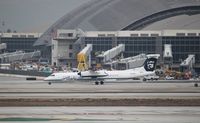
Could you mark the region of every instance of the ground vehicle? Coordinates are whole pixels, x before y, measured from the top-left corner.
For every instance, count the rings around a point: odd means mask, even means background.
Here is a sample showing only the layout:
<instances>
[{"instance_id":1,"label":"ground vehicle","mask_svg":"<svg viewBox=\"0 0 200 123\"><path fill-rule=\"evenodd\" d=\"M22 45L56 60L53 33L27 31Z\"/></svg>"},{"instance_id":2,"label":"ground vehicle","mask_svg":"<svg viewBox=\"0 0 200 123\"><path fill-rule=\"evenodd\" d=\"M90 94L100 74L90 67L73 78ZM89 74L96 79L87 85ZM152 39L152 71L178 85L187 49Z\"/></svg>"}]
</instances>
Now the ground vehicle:
<instances>
[{"instance_id":1,"label":"ground vehicle","mask_svg":"<svg viewBox=\"0 0 200 123\"><path fill-rule=\"evenodd\" d=\"M40 58L39 61L40 64L44 65L48 65L49 64L49 60L45 58Z\"/></svg>"},{"instance_id":2,"label":"ground vehicle","mask_svg":"<svg viewBox=\"0 0 200 123\"><path fill-rule=\"evenodd\" d=\"M174 77L170 76L166 76L165 79L166 80L174 80Z\"/></svg>"},{"instance_id":3,"label":"ground vehicle","mask_svg":"<svg viewBox=\"0 0 200 123\"><path fill-rule=\"evenodd\" d=\"M144 76L143 81L150 80L158 80L159 78L159 76L155 75L146 75L148 76Z\"/></svg>"}]
</instances>

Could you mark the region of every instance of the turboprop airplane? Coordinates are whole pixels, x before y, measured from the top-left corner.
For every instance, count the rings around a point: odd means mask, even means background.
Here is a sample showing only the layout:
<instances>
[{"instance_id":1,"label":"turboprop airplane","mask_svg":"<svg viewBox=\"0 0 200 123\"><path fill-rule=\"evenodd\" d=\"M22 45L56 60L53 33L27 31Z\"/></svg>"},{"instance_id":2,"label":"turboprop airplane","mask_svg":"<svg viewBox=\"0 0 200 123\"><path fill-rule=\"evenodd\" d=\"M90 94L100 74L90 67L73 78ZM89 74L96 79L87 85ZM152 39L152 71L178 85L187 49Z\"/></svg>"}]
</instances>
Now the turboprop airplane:
<instances>
[{"instance_id":1,"label":"turboprop airplane","mask_svg":"<svg viewBox=\"0 0 200 123\"><path fill-rule=\"evenodd\" d=\"M101 85L104 84L104 80L114 79L118 80L121 79L125 80L126 79L132 79L147 76L145 75L150 75L155 74L155 68L157 60L157 58L147 58L142 67L134 68L135 69L119 70L110 70L112 71L106 70L89 71L75 72L70 72L54 73L49 76L43 80L49 82L49 86L52 82L67 81L74 81L72 80L81 81L94 81L96 85L101 84Z\"/></svg>"}]
</instances>

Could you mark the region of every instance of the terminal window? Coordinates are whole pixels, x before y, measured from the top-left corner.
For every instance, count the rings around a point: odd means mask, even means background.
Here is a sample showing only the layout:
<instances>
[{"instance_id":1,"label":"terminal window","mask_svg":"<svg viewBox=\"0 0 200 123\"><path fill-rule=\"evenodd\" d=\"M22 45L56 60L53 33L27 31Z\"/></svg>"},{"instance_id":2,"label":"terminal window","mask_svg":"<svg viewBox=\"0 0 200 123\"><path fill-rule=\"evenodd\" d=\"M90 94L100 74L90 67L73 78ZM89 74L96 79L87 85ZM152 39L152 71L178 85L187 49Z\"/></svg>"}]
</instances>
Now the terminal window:
<instances>
[{"instance_id":1,"label":"terminal window","mask_svg":"<svg viewBox=\"0 0 200 123\"><path fill-rule=\"evenodd\" d=\"M21 38L26 38L26 35L20 35Z\"/></svg>"},{"instance_id":2,"label":"terminal window","mask_svg":"<svg viewBox=\"0 0 200 123\"><path fill-rule=\"evenodd\" d=\"M131 34L131 37L138 37L138 34Z\"/></svg>"},{"instance_id":3,"label":"terminal window","mask_svg":"<svg viewBox=\"0 0 200 123\"><path fill-rule=\"evenodd\" d=\"M12 35L13 38L18 38L18 35Z\"/></svg>"},{"instance_id":4,"label":"terminal window","mask_svg":"<svg viewBox=\"0 0 200 123\"><path fill-rule=\"evenodd\" d=\"M62 37L73 37L73 33L60 33L59 36Z\"/></svg>"},{"instance_id":5,"label":"terminal window","mask_svg":"<svg viewBox=\"0 0 200 123\"><path fill-rule=\"evenodd\" d=\"M140 34L141 37L148 37L148 34Z\"/></svg>"},{"instance_id":6,"label":"terminal window","mask_svg":"<svg viewBox=\"0 0 200 123\"><path fill-rule=\"evenodd\" d=\"M196 33L188 33L188 36L196 36Z\"/></svg>"},{"instance_id":7,"label":"terminal window","mask_svg":"<svg viewBox=\"0 0 200 123\"><path fill-rule=\"evenodd\" d=\"M105 34L98 34L98 37L105 37Z\"/></svg>"},{"instance_id":8,"label":"terminal window","mask_svg":"<svg viewBox=\"0 0 200 123\"><path fill-rule=\"evenodd\" d=\"M73 45L71 43L69 46L69 49L73 49Z\"/></svg>"},{"instance_id":9,"label":"terminal window","mask_svg":"<svg viewBox=\"0 0 200 123\"><path fill-rule=\"evenodd\" d=\"M68 33L68 37L73 37L73 33Z\"/></svg>"},{"instance_id":10,"label":"terminal window","mask_svg":"<svg viewBox=\"0 0 200 123\"><path fill-rule=\"evenodd\" d=\"M115 35L113 34L107 34L108 37L115 37Z\"/></svg>"},{"instance_id":11,"label":"terminal window","mask_svg":"<svg viewBox=\"0 0 200 123\"><path fill-rule=\"evenodd\" d=\"M176 33L177 36L185 36L185 33Z\"/></svg>"},{"instance_id":12,"label":"terminal window","mask_svg":"<svg viewBox=\"0 0 200 123\"><path fill-rule=\"evenodd\" d=\"M34 35L28 35L28 38L34 38Z\"/></svg>"},{"instance_id":13,"label":"terminal window","mask_svg":"<svg viewBox=\"0 0 200 123\"><path fill-rule=\"evenodd\" d=\"M69 57L72 58L73 57L73 53L69 53Z\"/></svg>"},{"instance_id":14,"label":"terminal window","mask_svg":"<svg viewBox=\"0 0 200 123\"><path fill-rule=\"evenodd\" d=\"M158 37L160 35L156 34L151 34L152 37Z\"/></svg>"}]
</instances>

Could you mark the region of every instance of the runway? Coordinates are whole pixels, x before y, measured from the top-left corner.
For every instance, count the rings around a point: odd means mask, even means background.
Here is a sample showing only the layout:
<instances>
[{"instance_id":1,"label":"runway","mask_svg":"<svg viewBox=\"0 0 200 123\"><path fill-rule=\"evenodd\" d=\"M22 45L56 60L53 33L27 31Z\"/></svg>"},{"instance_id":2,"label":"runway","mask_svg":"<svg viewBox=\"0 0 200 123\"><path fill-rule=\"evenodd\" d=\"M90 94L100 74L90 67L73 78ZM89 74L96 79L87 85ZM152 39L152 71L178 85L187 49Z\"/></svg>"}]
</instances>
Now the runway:
<instances>
[{"instance_id":1,"label":"runway","mask_svg":"<svg viewBox=\"0 0 200 123\"><path fill-rule=\"evenodd\" d=\"M0 98L3 99L20 99L18 98L28 99L31 97L33 100L34 98L41 99L45 99L66 98L80 98L78 99L91 98L96 99L100 98L125 99L158 99L156 98L163 99L200 99L200 93L125 93L115 93L111 92L99 93L82 93L66 92L47 92L43 93L39 92L40 93L31 92L15 93L17 92L12 93L6 92L7 93L2 92L0 94Z\"/></svg>"},{"instance_id":2,"label":"runway","mask_svg":"<svg viewBox=\"0 0 200 123\"><path fill-rule=\"evenodd\" d=\"M175 121L177 123L194 123L200 121L200 87L193 87L193 81L188 82L174 81L164 81L148 82L136 81L114 82L109 82L104 85L96 85L90 82L77 82L55 83L48 85L48 83L41 80L32 81L28 81L22 76L18 77L4 76L0 75L0 122L35 122L40 123L51 122L64 123L62 122L78 123L82 122L89 123L99 123L103 122L110 123L152 123L170 123Z\"/></svg>"},{"instance_id":3,"label":"runway","mask_svg":"<svg viewBox=\"0 0 200 123\"><path fill-rule=\"evenodd\" d=\"M114 82L110 82L106 83L103 85L96 85L92 82L74 82L56 83L52 83L52 85L48 85L48 82L46 82L42 80L31 81L27 81L25 77L12 77L0 75L0 97L24 97L28 96L37 97L43 97L41 98L48 97L84 97L84 95L94 97L98 96L99 97L105 96L110 97L116 97L118 96L123 98L124 97L146 97L158 97L156 96L165 97L167 96L172 97L186 97L190 98L191 97L198 97L198 93L200 93L200 87L194 87L193 83L197 82L195 81L185 82L181 83L180 81L164 81L166 82L160 81L149 81L145 82L141 81L134 81L136 80L121 82L120 81Z\"/></svg>"},{"instance_id":4,"label":"runway","mask_svg":"<svg viewBox=\"0 0 200 123\"><path fill-rule=\"evenodd\" d=\"M110 106L110 105L117 106L134 106L138 105L143 106L147 105L151 106L158 105L168 106L166 105L176 106L180 105L185 106L200 106L200 91L199 87L194 87L193 84L195 82L185 82L181 83L180 81L174 82L176 81L162 82L164 81L148 82L137 81L131 80L133 81L117 82L109 82L102 85L96 85L91 82L72 82L58 83L54 83L50 85L42 80L31 81L27 81L24 77L14 77L0 76L0 106L30 106L32 105L37 106L41 105L50 106L95 106L99 106L103 105Z\"/></svg>"},{"instance_id":5,"label":"runway","mask_svg":"<svg viewBox=\"0 0 200 123\"><path fill-rule=\"evenodd\" d=\"M145 123L174 123L172 122L181 123L198 123L200 120L200 108L196 107L142 107L105 107L93 107L89 106L91 107L1 107L0 110L0 122L22 122L27 121L25 122L37 123L42 122L40 123L52 122L61 123L65 122L74 123L100 123L104 122L109 123Z\"/></svg>"}]
</instances>

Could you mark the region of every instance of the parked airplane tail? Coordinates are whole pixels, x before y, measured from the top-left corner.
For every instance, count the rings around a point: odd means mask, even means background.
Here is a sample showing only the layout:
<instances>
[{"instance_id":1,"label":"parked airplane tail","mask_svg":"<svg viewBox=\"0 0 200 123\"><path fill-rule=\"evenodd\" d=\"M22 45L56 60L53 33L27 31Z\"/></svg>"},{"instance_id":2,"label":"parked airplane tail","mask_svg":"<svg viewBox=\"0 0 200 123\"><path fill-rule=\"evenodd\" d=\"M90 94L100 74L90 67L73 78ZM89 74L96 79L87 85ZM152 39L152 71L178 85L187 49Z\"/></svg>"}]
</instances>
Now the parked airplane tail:
<instances>
[{"instance_id":1,"label":"parked airplane tail","mask_svg":"<svg viewBox=\"0 0 200 123\"><path fill-rule=\"evenodd\" d=\"M147 58L145 62L144 63L144 69L147 71L154 71L156 66L157 59L155 58Z\"/></svg>"}]
</instances>

